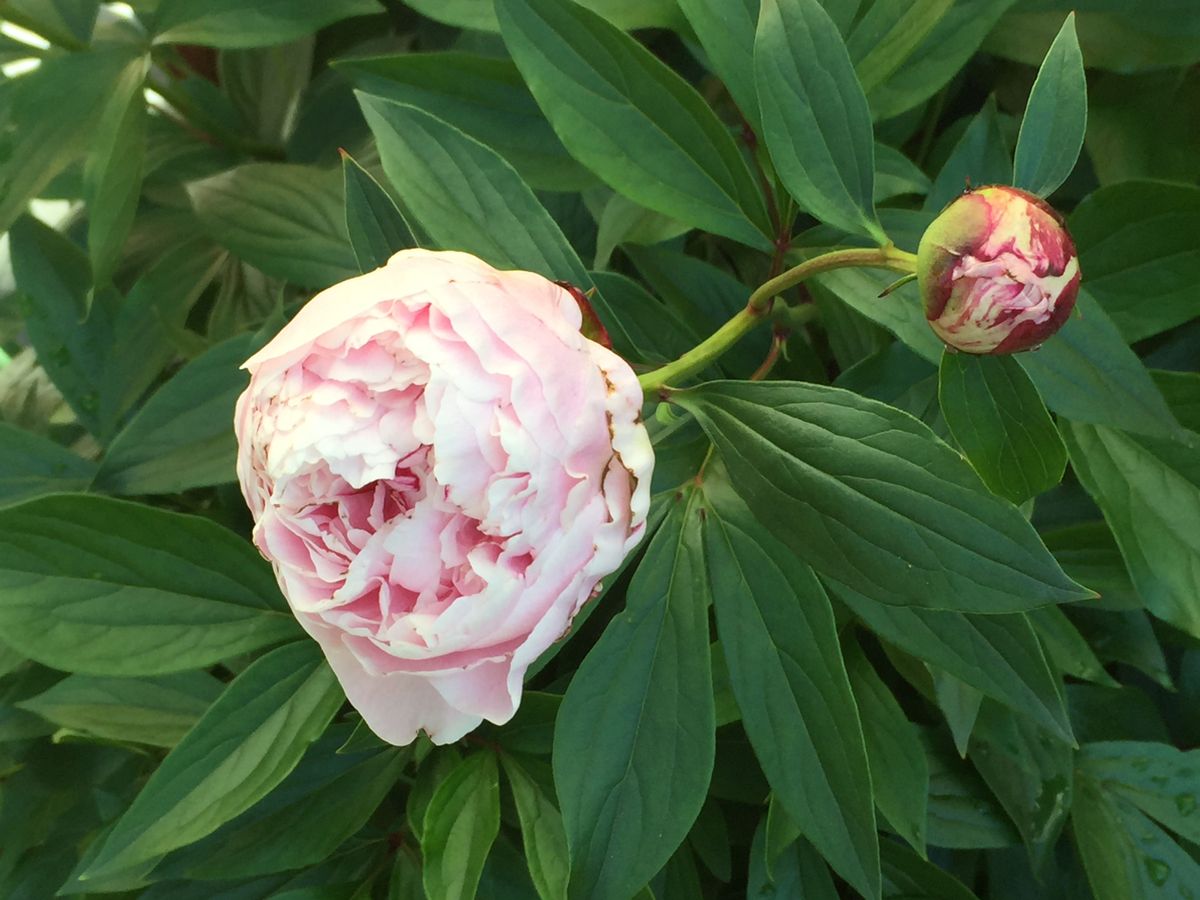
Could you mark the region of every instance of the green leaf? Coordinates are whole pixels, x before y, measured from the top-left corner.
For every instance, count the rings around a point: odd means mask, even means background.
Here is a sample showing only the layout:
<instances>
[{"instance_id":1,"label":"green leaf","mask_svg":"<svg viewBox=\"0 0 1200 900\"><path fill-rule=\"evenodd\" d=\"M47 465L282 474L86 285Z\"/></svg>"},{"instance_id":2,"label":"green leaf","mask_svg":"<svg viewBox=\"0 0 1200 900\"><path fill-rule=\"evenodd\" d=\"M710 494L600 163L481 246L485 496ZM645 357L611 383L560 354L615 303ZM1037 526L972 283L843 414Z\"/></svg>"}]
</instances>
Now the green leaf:
<instances>
[{"instance_id":1,"label":"green leaf","mask_svg":"<svg viewBox=\"0 0 1200 900\"><path fill-rule=\"evenodd\" d=\"M875 142L875 178L873 194L876 203L908 194L925 195L931 188L930 180L919 167L900 151L886 144Z\"/></svg>"},{"instance_id":2,"label":"green leaf","mask_svg":"<svg viewBox=\"0 0 1200 900\"><path fill-rule=\"evenodd\" d=\"M1152 377L1177 419L1190 431L1200 433L1200 373L1187 372L1152 371Z\"/></svg>"},{"instance_id":3,"label":"green leaf","mask_svg":"<svg viewBox=\"0 0 1200 900\"><path fill-rule=\"evenodd\" d=\"M157 876L205 879L247 878L314 865L330 857L365 825L395 783L410 755L394 748L342 755L332 752L346 732L335 727L310 747L293 771L276 788L244 812L198 842L175 851L155 870Z\"/></svg>"},{"instance_id":4,"label":"green leaf","mask_svg":"<svg viewBox=\"0 0 1200 900\"><path fill-rule=\"evenodd\" d=\"M1200 302L1195 287L1200 280L1200 187L1152 181L1128 181L1104 187L1085 198L1070 216L1069 226L1079 254L1081 271L1086 273L1088 291L1113 320L1126 340L1132 342L1163 332L1200 315Z\"/></svg>"},{"instance_id":5,"label":"green leaf","mask_svg":"<svg viewBox=\"0 0 1200 900\"><path fill-rule=\"evenodd\" d=\"M513 794L521 829L524 848L531 877L541 900L561 900L566 896L570 868L566 837L559 811L537 782L524 770L514 757L507 754L500 757Z\"/></svg>"},{"instance_id":6,"label":"green leaf","mask_svg":"<svg viewBox=\"0 0 1200 900\"><path fill-rule=\"evenodd\" d=\"M890 689L886 686L855 641L846 644L846 666L855 701L860 712L871 774L875 804L890 826L921 855L925 854L927 803L929 772L925 751L921 744L917 728L909 721Z\"/></svg>"},{"instance_id":7,"label":"green leaf","mask_svg":"<svg viewBox=\"0 0 1200 900\"><path fill-rule=\"evenodd\" d=\"M111 499L82 495L55 495L0 512L0 637L33 659L59 669L97 675L154 675L203 667L296 635L296 621L279 609L282 601L269 568L250 544L207 520Z\"/></svg>"},{"instance_id":8,"label":"green leaf","mask_svg":"<svg viewBox=\"0 0 1200 900\"><path fill-rule=\"evenodd\" d=\"M0 8L5 19L44 37L51 43L77 50L90 42L96 22L100 4L98 0L26 0L6 0Z\"/></svg>"},{"instance_id":9,"label":"green leaf","mask_svg":"<svg viewBox=\"0 0 1200 900\"><path fill-rule=\"evenodd\" d=\"M1030 716L1063 740L1071 741L1071 731L1058 680L1048 667L1037 637L1024 615L977 615L890 606L874 601L841 585L831 584L835 594L882 639L943 670L1012 709Z\"/></svg>"},{"instance_id":10,"label":"green leaf","mask_svg":"<svg viewBox=\"0 0 1200 900\"><path fill-rule=\"evenodd\" d=\"M763 0L754 47L754 68L766 145L781 180L791 195L816 218L847 231L887 241L873 208L874 144L869 108L838 30L817 0Z\"/></svg>"},{"instance_id":11,"label":"green leaf","mask_svg":"<svg viewBox=\"0 0 1200 900\"><path fill-rule=\"evenodd\" d=\"M315 35L309 34L291 42L262 48L221 51L217 57L219 83L255 138L271 146L284 145L296 125L303 93L310 80L313 69Z\"/></svg>"},{"instance_id":12,"label":"green leaf","mask_svg":"<svg viewBox=\"0 0 1200 900\"><path fill-rule=\"evenodd\" d=\"M706 797L714 759L714 705L710 666L706 589L694 494L675 501L674 509L655 535L628 589L626 610L614 618L573 676L558 717L553 755L554 775L571 857L570 899L626 900L659 871L686 837Z\"/></svg>"},{"instance_id":13,"label":"green leaf","mask_svg":"<svg viewBox=\"0 0 1200 900\"><path fill-rule=\"evenodd\" d=\"M930 665L930 675L932 679L934 698L943 715L959 755L965 757L968 744L984 699L981 692L957 678Z\"/></svg>"},{"instance_id":14,"label":"green leaf","mask_svg":"<svg viewBox=\"0 0 1200 900\"><path fill-rule=\"evenodd\" d=\"M362 92L423 109L496 151L533 187L546 190L576 190L596 184L596 179L569 155L547 121L511 60L452 51L401 54L340 60L335 63L335 69L347 75Z\"/></svg>"},{"instance_id":15,"label":"green leaf","mask_svg":"<svg viewBox=\"0 0 1200 900\"><path fill-rule=\"evenodd\" d=\"M924 316L915 283L906 284L881 300L878 294L896 280L893 274L877 272L865 269L847 268L815 276L817 284L831 292L837 299L865 317L890 331L922 357L936 364L940 359L945 346L934 334Z\"/></svg>"},{"instance_id":16,"label":"green leaf","mask_svg":"<svg viewBox=\"0 0 1200 900\"><path fill-rule=\"evenodd\" d=\"M1087 120L1087 88L1082 55L1075 30L1075 16L1073 12L1068 16L1042 62L1027 103L1015 152L1013 185L1041 196L1050 195L1071 174L1082 148Z\"/></svg>"},{"instance_id":17,"label":"green leaf","mask_svg":"<svg viewBox=\"0 0 1200 900\"><path fill-rule=\"evenodd\" d=\"M696 416L728 466L733 485L765 527L815 569L883 603L990 613L1022 610L1091 596L1064 574L1016 508L989 495L961 457L908 414L840 389L793 382L713 382L671 398Z\"/></svg>"},{"instance_id":18,"label":"green leaf","mask_svg":"<svg viewBox=\"0 0 1200 900\"><path fill-rule=\"evenodd\" d=\"M1084 777L1082 773L1072 812L1072 825L1081 858L1096 900L1127 900L1131 898L1186 898L1200 882L1200 864L1148 818L1127 803L1109 794L1096 782Z\"/></svg>"},{"instance_id":19,"label":"green leaf","mask_svg":"<svg viewBox=\"0 0 1200 900\"><path fill-rule=\"evenodd\" d=\"M87 489L96 473L96 465L46 438L7 424L0 422L0 507L20 503L42 495Z\"/></svg>"},{"instance_id":20,"label":"green leaf","mask_svg":"<svg viewBox=\"0 0 1200 900\"><path fill-rule=\"evenodd\" d=\"M29 340L37 354L38 360L84 426L94 434L100 434L100 388L98 375L104 371L113 341L111 309L107 303L96 303L88 313L87 300L91 286L89 262L85 253L69 239L31 216L23 216L13 226L8 234L14 280L25 301L22 311Z\"/></svg>"},{"instance_id":21,"label":"green leaf","mask_svg":"<svg viewBox=\"0 0 1200 900\"><path fill-rule=\"evenodd\" d=\"M281 163L249 163L186 185L194 210L211 238L268 274L288 280L305 287L323 288L359 273L346 230L342 180L337 170Z\"/></svg>"},{"instance_id":22,"label":"green leaf","mask_svg":"<svg viewBox=\"0 0 1200 900\"><path fill-rule=\"evenodd\" d=\"M438 787L425 814L421 845L424 859L423 880L426 896L431 900L471 900L475 895L485 861L499 831L500 817L499 779L495 756L488 751L467 756Z\"/></svg>"},{"instance_id":23,"label":"green leaf","mask_svg":"<svg viewBox=\"0 0 1200 900\"><path fill-rule=\"evenodd\" d=\"M889 892L887 896L919 897L923 900L977 900L976 896L954 877L938 866L923 859L896 842L886 841L880 843L885 887Z\"/></svg>"},{"instance_id":24,"label":"green leaf","mask_svg":"<svg viewBox=\"0 0 1200 900\"><path fill-rule=\"evenodd\" d=\"M1116 539L1139 595L1153 614L1194 635L1200 636L1200 610L1195 602L1200 588L1200 455L1195 446L1135 436L1100 426L1090 426L1075 422L1065 425L1063 432L1073 466L1082 484L1098 503Z\"/></svg>"},{"instance_id":25,"label":"green leaf","mask_svg":"<svg viewBox=\"0 0 1200 900\"><path fill-rule=\"evenodd\" d=\"M1109 676L1088 642L1060 607L1045 607L1026 614L1038 635L1048 659L1056 670L1077 678L1111 686L1117 686L1117 682Z\"/></svg>"},{"instance_id":26,"label":"green leaf","mask_svg":"<svg viewBox=\"0 0 1200 900\"><path fill-rule=\"evenodd\" d=\"M1029 851L1035 872L1048 865L1071 806L1073 787L1073 751L1067 744L1047 739L1041 730L1026 717L1003 709L994 703L984 702L971 737L970 759L1016 825Z\"/></svg>"},{"instance_id":27,"label":"green leaf","mask_svg":"<svg viewBox=\"0 0 1200 900\"><path fill-rule=\"evenodd\" d=\"M107 47L102 49L60 55L43 61L35 71L1 83L0 88L0 113L6 134L3 158L0 162L0 232L8 230L27 207L30 200L39 196L53 178L84 154L90 147L111 93L121 74L141 54L141 50L125 47Z\"/></svg>"},{"instance_id":28,"label":"green leaf","mask_svg":"<svg viewBox=\"0 0 1200 900\"><path fill-rule=\"evenodd\" d=\"M1084 776L1103 785L1105 790L1130 802L1171 830L1193 842L1200 841L1200 823L1195 814L1200 805L1196 775L1200 751L1185 752L1166 744L1148 742L1115 741L1089 744L1080 749L1078 764Z\"/></svg>"},{"instance_id":29,"label":"green leaf","mask_svg":"<svg viewBox=\"0 0 1200 900\"><path fill-rule=\"evenodd\" d=\"M416 247L417 241L399 209L378 182L347 153L343 153L342 157L346 207L346 219L348 234L360 271L367 272L385 265L390 257L400 250Z\"/></svg>"},{"instance_id":30,"label":"green leaf","mask_svg":"<svg viewBox=\"0 0 1200 900\"><path fill-rule=\"evenodd\" d=\"M930 843L936 847L959 849L1001 848L1019 844L1019 835L976 772L960 758L951 744L934 741L925 733L930 769L930 785L928 835Z\"/></svg>"},{"instance_id":31,"label":"green leaf","mask_svg":"<svg viewBox=\"0 0 1200 900\"><path fill-rule=\"evenodd\" d=\"M769 227L763 198L732 137L693 88L645 48L599 16L578 5L557 0L498 0L496 8L505 42L533 94L568 151L615 190L646 207L683 222L766 250Z\"/></svg>"},{"instance_id":32,"label":"green leaf","mask_svg":"<svg viewBox=\"0 0 1200 900\"><path fill-rule=\"evenodd\" d=\"M956 441L990 490L1017 505L1060 483L1065 469L1066 450L1055 426L1034 386L1018 362L1010 356L981 357L947 352L943 356L939 376L939 395L942 412Z\"/></svg>"},{"instance_id":33,"label":"green leaf","mask_svg":"<svg viewBox=\"0 0 1200 900\"><path fill-rule=\"evenodd\" d=\"M814 848L801 837L774 852L770 848L767 822L765 818L756 832L750 852L750 869L747 876L747 897L786 900L837 900L838 893L828 869Z\"/></svg>"},{"instance_id":34,"label":"green leaf","mask_svg":"<svg viewBox=\"0 0 1200 900\"><path fill-rule=\"evenodd\" d=\"M235 0L160 0L154 22L156 43L194 44L226 48L265 46L292 40L349 17L382 13L382 8L373 0L261 0L251 5Z\"/></svg>"},{"instance_id":35,"label":"green leaf","mask_svg":"<svg viewBox=\"0 0 1200 900\"><path fill-rule=\"evenodd\" d=\"M917 0L907 3L902 0L876 0L858 20L847 40L847 47L862 89L868 93L883 82L906 62L923 40L947 13L955 0Z\"/></svg>"},{"instance_id":36,"label":"green leaf","mask_svg":"<svg viewBox=\"0 0 1200 900\"><path fill-rule=\"evenodd\" d=\"M759 0L678 0L678 5L701 44L714 71L725 85L741 113L757 133L761 132L758 100L753 67L746 65L746 60L752 57L760 4Z\"/></svg>"},{"instance_id":37,"label":"green leaf","mask_svg":"<svg viewBox=\"0 0 1200 900\"><path fill-rule=\"evenodd\" d=\"M120 74L104 110L84 170L85 195L88 217L87 242L95 283L101 285L108 282L114 270L137 209L143 174L148 114L142 88L149 65L149 57L139 57L131 62Z\"/></svg>"},{"instance_id":38,"label":"green leaf","mask_svg":"<svg viewBox=\"0 0 1200 900\"><path fill-rule=\"evenodd\" d=\"M135 866L202 838L267 795L294 768L307 747L322 732L345 698L315 644L306 640L281 647L255 661L237 677L156 770L127 811L122 815L82 878L97 878Z\"/></svg>"},{"instance_id":39,"label":"green leaf","mask_svg":"<svg viewBox=\"0 0 1200 900\"><path fill-rule=\"evenodd\" d=\"M579 5L592 10L622 29L670 27L678 23L678 13L672 0L580 0ZM459 27L494 32L501 30L492 4L486 0L409 0L408 5L432 20Z\"/></svg>"},{"instance_id":40,"label":"green leaf","mask_svg":"<svg viewBox=\"0 0 1200 900\"><path fill-rule=\"evenodd\" d=\"M877 120L889 119L912 108L933 95L951 80L976 52L986 36L1014 0L956 0L911 53L900 68L868 91L868 101Z\"/></svg>"},{"instance_id":41,"label":"green leaf","mask_svg":"<svg viewBox=\"0 0 1200 900\"><path fill-rule=\"evenodd\" d=\"M1108 426L1150 436L1176 437L1181 429L1142 362L1128 346L1111 320L1086 290L1082 288L1078 297L1076 311L1059 332L1036 352L1021 354L1019 360L1048 406L1061 416L1076 422Z\"/></svg>"},{"instance_id":42,"label":"green leaf","mask_svg":"<svg viewBox=\"0 0 1200 900\"><path fill-rule=\"evenodd\" d=\"M807 838L842 876L866 896L879 896L878 849L866 747L854 699L839 648L833 614L827 596L812 571L760 527L734 493L710 470L704 485L709 504L702 522L705 561L722 643L744 726L773 791Z\"/></svg>"},{"instance_id":43,"label":"green leaf","mask_svg":"<svg viewBox=\"0 0 1200 900\"><path fill-rule=\"evenodd\" d=\"M989 97L982 109L971 120L939 171L923 207L930 212L937 212L954 200L968 187L1010 182L1012 174L1012 163L994 97Z\"/></svg>"},{"instance_id":44,"label":"green leaf","mask_svg":"<svg viewBox=\"0 0 1200 900\"><path fill-rule=\"evenodd\" d=\"M199 671L140 678L70 675L44 692L16 705L31 711L61 727L108 740L171 747L176 745L219 696L224 686L209 674Z\"/></svg>"},{"instance_id":45,"label":"green leaf","mask_svg":"<svg viewBox=\"0 0 1200 900\"><path fill-rule=\"evenodd\" d=\"M239 367L262 341L247 333L222 342L187 364L163 385L145 404L113 440L96 476L95 487L104 492L129 495L174 493L196 487L235 481L236 440L231 425L237 396L245 389L247 378Z\"/></svg>"}]
</instances>

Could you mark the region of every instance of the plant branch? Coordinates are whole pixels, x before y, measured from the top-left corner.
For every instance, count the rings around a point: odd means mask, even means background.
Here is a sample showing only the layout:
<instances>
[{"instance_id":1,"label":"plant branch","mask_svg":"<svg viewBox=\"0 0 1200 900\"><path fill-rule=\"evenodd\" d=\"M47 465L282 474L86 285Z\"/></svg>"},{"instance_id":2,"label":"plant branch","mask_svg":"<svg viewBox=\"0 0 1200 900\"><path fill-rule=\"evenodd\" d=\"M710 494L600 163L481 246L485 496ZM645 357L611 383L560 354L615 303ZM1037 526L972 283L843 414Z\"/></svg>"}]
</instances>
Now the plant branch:
<instances>
[{"instance_id":1,"label":"plant branch","mask_svg":"<svg viewBox=\"0 0 1200 900\"><path fill-rule=\"evenodd\" d=\"M914 272L916 257L890 245L880 248L835 250L810 259L763 283L751 294L747 306L701 343L667 365L639 376L639 383L648 395L670 390L670 383L684 379L702 370L724 353L760 322L767 318L774 297L814 275L839 268L854 267L882 268L905 273Z\"/></svg>"}]
</instances>

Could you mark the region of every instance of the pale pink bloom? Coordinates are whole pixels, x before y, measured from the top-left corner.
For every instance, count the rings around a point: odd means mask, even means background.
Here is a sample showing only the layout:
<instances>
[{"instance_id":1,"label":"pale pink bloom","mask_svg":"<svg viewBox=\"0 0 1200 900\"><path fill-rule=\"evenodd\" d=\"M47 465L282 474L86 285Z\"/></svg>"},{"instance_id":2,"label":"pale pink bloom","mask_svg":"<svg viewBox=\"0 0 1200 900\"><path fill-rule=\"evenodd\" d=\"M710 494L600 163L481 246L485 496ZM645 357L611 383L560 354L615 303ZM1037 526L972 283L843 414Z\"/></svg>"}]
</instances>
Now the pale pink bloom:
<instances>
[{"instance_id":1,"label":"pale pink bloom","mask_svg":"<svg viewBox=\"0 0 1200 900\"><path fill-rule=\"evenodd\" d=\"M254 541L273 565L281 587L301 625L320 643L348 698L376 734L393 744L408 744L423 729L437 744L457 740L485 720L501 724L515 714L527 668L569 628L572 618L638 542L645 528L653 455L640 415L643 394L630 367L610 351L580 336L581 310L567 291L533 272L500 271L465 253L406 250L378 269L319 293L268 345L245 363L252 381L237 403L238 476L255 521Z\"/></svg>"},{"instance_id":2,"label":"pale pink bloom","mask_svg":"<svg viewBox=\"0 0 1200 900\"><path fill-rule=\"evenodd\" d=\"M1012 187L994 186L965 193L949 205L923 235L918 252L918 275L926 316L936 334L952 348L973 354L1004 354L1037 347L1064 324L1074 306L1079 288L1080 272L1074 244L1063 223L1054 210L1037 197Z\"/></svg>"}]
</instances>

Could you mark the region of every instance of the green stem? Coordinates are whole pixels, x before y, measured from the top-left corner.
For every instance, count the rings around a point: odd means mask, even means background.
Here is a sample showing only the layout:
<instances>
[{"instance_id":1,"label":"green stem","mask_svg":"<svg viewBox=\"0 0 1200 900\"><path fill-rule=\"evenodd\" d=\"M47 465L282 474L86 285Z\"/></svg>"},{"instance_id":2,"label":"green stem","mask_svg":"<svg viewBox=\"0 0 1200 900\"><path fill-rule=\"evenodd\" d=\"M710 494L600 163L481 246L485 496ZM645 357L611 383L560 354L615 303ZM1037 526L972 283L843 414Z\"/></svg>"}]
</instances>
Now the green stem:
<instances>
[{"instance_id":1,"label":"green stem","mask_svg":"<svg viewBox=\"0 0 1200 900\"><path fill-rule=\"evenodd\" d=\"M916 256L889 245L881 248L848 249L832 251L805 261L762 284L751 294L747 306L701 343L661 368L645 373L639 377L639 383L646 394L656 394L668 388L671 382L677 382L702 370L724 353L758 324L766 319L774 297L814 275L839 268L854 267L882 268L905 273L915 272Z\"/></svg>"}]
</instances>

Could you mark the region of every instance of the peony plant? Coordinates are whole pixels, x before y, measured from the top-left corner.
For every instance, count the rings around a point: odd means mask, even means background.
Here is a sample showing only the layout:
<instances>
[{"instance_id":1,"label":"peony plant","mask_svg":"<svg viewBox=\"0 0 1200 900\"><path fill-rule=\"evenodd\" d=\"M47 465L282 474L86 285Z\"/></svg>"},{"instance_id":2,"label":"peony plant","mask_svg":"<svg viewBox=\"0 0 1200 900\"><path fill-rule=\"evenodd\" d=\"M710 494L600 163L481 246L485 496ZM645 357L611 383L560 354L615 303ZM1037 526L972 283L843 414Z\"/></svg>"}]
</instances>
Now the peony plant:
<instances>
[{"instance_id":1,"label":"peony plant","mask_svg":"<svg viewBox=\"0 0 1200 900\"><path fill-rule=\"evenodd\" d=\"M618 0L246 0L12 0L0 4L0 110L0 820L0 897L241 898L245 900L724 900L743 897L1121 900L1199 895L1195 706L1200 646L1199 207L1195 30L1179 3L990 2Z\"/></svg>"}]
</instances>

